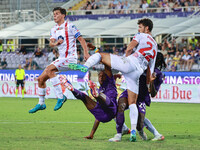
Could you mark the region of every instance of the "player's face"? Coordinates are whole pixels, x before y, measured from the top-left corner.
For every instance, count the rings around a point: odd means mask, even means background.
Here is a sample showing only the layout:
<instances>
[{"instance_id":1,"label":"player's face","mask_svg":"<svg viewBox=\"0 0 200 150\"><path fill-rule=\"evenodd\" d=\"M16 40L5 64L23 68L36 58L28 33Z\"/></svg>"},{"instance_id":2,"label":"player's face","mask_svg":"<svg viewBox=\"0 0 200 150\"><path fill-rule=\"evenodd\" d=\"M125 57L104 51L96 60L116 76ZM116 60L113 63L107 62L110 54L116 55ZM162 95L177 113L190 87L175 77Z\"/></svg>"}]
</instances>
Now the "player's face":
<instances>
[{"instance_id":1,"label":"player's face","mask_svg":"<svg viewBox=\"0 0 200 150\"><path fill-rule=\"evenodd\" d=\"M61 14L60 10L55 10L53 13L53 15L55 23L59 23L63 18L64 20L65 15Z\"/></svg>"},{"instance_id":2,"label":"player's face","mask_svg":"<svg viewBox=\"0 0 200 150\"><path fill-rule=\"evenodd\" d=\"M98 75L98 79L101 86L102 85L106 78L105 74L102 70Z\"/></svg>"},{"instance_id":3,"label":"player's face","mask_svg":"<svg viewBox=\"0 0 200 150\"><path fill-rule=\"evenodd\" d=\"M139 24L138 29L139 34L140 33L144 33L144 26L141 24Z\"/></svg>"},{"instance_id":4,"label":"player's face","mask_svg":"<svg viewBox=\"0 0 200 150\"><path fill-rule=\"evenodd\" d=\"M142 24L139 24L138 28L138 32L141 33L147 33L148 29L148 27L146 27Z\"/></svg>"}]
</instances>

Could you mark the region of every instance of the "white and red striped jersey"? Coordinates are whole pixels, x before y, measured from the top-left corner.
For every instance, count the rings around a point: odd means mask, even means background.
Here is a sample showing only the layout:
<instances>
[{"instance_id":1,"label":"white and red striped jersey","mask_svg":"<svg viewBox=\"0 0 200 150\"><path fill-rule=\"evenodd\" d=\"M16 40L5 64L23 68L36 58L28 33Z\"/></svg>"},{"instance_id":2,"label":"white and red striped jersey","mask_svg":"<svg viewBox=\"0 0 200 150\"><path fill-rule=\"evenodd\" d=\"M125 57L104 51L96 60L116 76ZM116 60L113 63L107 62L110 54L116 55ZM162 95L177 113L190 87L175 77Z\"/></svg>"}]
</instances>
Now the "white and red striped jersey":
<instances>
[{"instance_id":1,"label":"white and red striped jersey","mask_svg":"<svg viewBox=\"0 0 200 150\"><path fill-rule=\"evenodd\" d=\"M63 43L58 46L59 54L59 60L60 58L73 59L77 59L77 54L76 39L81 35L79 31L74 24L70 23L69 21L65 21L64 23L59 26L57 23L51 30L50 39L55 39L57 41L58 39L62 39L64 40Z\"/></svg>"},{"instance_id":2,"label":"white and red striped jersey","mask_svg":"<svg viewBox=\"0 0 200 150\"><path fill-rule=\"evenodd\" d=\"M132 40L136 40L138 43L137 47L133 50L136 52L132 55L138 59L140 66L143 70L146 70L148 65L150 68L152 74L154 71L155 64L157 53L157 42L153 39L151 35L143 33L139 33L135 35Z\"/></svg>"}]
</instances>

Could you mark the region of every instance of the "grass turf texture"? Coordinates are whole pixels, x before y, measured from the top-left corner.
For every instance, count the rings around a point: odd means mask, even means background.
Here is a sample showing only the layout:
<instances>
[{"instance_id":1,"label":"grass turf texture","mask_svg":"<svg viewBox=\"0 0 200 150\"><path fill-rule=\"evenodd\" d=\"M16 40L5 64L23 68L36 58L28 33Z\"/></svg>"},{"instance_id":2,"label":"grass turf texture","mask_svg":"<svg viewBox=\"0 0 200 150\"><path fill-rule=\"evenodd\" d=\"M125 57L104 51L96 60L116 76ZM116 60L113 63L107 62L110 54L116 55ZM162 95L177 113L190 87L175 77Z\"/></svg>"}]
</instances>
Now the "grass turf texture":
<instances>
[{"instance_id":1,"label":"grass turf texture","mask_svg":"<svg viewBox=\"0 0 200 150\"><path fill-rule=\"evenodd\" d=\"M184 150L189 150L200 149L200 116L200 104L184 104L162 103L152 103L150 108L147 108L147 116L158 130L161 133L165 136L165 141L151 142L153 141L141 141L137 135L137 142L133 143L129 142L129 135L123 136L122 141L117 143L108 142L109 138L113 137L116 132L115 127L115 122L113 121L105 124L101 123L97 131L93 140L84 139L83 137L89 135L94 122L94 118L86 109L82 102L77 100L68 100L61 109L55 112L53 109L56 103L56 99L50 99L46 100L47 108L46 110L40 111L34 114L29 114L28 110L36 105L39 99L30 99L10 98L0 98L0 149L8 149L19 150L36 149L40 150L53 149L77 149L82 150L99 149L103 150L126 149L144 150L149 149ZM130 128L129 111L126 111L126 123ZM145 129L149 139L153 138L153 135Z\"/></svg>"}]
</instances>

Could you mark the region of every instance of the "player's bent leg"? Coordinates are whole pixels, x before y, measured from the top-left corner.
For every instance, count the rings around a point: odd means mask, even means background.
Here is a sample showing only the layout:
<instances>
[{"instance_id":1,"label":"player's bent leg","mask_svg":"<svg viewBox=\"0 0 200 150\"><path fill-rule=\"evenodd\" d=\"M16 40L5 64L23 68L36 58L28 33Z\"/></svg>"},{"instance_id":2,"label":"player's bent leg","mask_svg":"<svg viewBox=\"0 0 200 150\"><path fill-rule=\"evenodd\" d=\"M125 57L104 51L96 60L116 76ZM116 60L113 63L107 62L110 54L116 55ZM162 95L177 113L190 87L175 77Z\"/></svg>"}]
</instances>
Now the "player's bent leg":
<instances>
[{"instance_id":1,"label":"player's bent leg","mask_svg":"<svg viewBox=\"0 0 200 150\"><path fill-rule=\"evenodd\" d=\"M82 98L81 100L84 104L88 110L91 110L95 108L96 104L96 102L90 98L90 97L83 93L77 90L74 90L73 93L74 95L74 92L79 93L80 93L81 96L85 98Z\"/></svg>"},{"instance_id":2,"label":"player's bent leg","mask_svg":"<svg viewBox=\"0 0 200 150\"><path fill-rule=\"evenodd\" d=\"M137 127L138 133L141 139L143 140L147 140L147 136L145 132L143 131L144 123L145 114L140 112L139 111L138 120Z\"/></svg>"},{"instance_id":3,"label":"player's bent leg","mask_svg":"<svg viewBox=\"0 0 200 150\"><path fill-rule=\"evenodd\" d=\"M110 53L100 53L101 57L101 62L109 67L111 67L111 58Z\"/></svg>"},{"instance_id":4,"label":"player's bent leg","mask_svg":"<svg viewBox=\"0 0 200 150\"><path fill-rule=\"evenodd\" d=\"M108 109L108 108L111 104L112 102L110 98L103 93L99 93L98 97L95 97L95 99L99 102L102 107L102 108L107 109Z\"/></svg>"},{"instance_id":5,"label":"player's bent leg","mask_svg":"<svg viewBox=\"0 0 200 150\"><path fill-rule=\"evenodd\" d=\"M95 102L88 96L82 92L74 88L72 84L67 80L66 76L60 75L60 80L61 84L62 84L72 92L72 93L76 98L81 100L85 105L88 110L90 110L94 108L96 106L96 102Z\"/></svg>"},{"instance_id":6,"label":"player's bent leg","mask_svg":"<svg viewBox=\"0 0 200 150\"><path fill-rule=\"evenodd\" d=\"M122 133L122 135L130 133L129 128L127 128L123 130L123 125L125 120L124 113L125 109L128 108L128 101L126 97L121 97L120 99L119 97L118 104L118 109L116 117L116 125L117 123L116 127L117 133Z\"/></svg>"},{"instance_id":7,"label":"player's bent leg","mask_svg":"<svg viewBox=\"0 0 200 150\"><path fill-rule=\"evenodd\" d=\"M64 94L63 96L62 89L60 83L60 81L57 75L56 76L56 72L58 72L58 70L54 64L51 64L45 69L46 73L51 80L50 80L51 82L54 87L57 97L58 97L57 102L54 108L54 111L56 111L60 109L63 105L66 102L67 98Z\"/></svg>"},{"instance_id":8,"label":"player's bent leg","mask_svg":"<svg viewBox=\"0 0 200 150\"><path fill-rule=\"evenodd\" d=\"M118 109L116 117L116 126L117 134L114 134L116 135L112 138L108 140L111 142L120 142L123 134L129 134L130 132L129 128L126 125L126 129L123 130L124 120L125 122L124 116L124 112L127 107L128 109L128 105L127 98L125 97L121 97L123 98L119 98L118 103Z\"/></svg>"},{"instance_id":9,"label":"player's bent leg","mask_svg":"<svg viewBox=\"0 0 200 150\"><path fill-rule=\"evenodd\" d=\"M46 87L46 83L45 83L48 78L48 76L45 71L38 77L37 81L38 79L38 87L39 85L38 89L39 101L37 105L33 108L30 110L29 109L29 113L35 113L40 110L45 110L46 108L45 101Z\"/></svg>"}]
</instances>

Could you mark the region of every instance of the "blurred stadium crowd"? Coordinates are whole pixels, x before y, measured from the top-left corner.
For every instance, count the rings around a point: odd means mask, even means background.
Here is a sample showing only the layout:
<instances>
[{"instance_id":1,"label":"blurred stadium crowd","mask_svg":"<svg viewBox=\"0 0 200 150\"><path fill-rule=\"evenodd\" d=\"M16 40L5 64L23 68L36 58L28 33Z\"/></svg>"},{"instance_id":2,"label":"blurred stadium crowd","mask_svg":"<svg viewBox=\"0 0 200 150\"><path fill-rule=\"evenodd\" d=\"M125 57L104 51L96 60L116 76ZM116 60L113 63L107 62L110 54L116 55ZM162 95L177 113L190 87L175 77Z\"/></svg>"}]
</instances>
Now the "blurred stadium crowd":
<instances>
[{"instance_id":1,"label":"blurred stadium crowd","mask_svg":"<svg viewBox=\"0 0 200 150\"><path fill-rule=\"evenodd\" d=\"M21 65L27 70L43 69L53 61L59 57L59 55L57 51L57 49L51 49L48 47L42 48L38 47L33 51L27 50L23 45L19 48L15 49L12 45L8 44L13 41L9 39L7 42L8 43L6 48L2 46L2 42L0 40L0 61L1 69L13 69L17 68L19 64L23 64ZM166 61L167 67L165 71L198 71L200 64L200 39L193 38L189 40L183 38L178 44L175 39L170 42L166 40L162 43L158 44L158 48L164 56ZM100 49L104 52L111 53L113 53L122 56L126 53L125 52L127 46L125 43L123 47L120 47L112 46L102 40ZM82 50L80 49L78 44L77 48L78 54L78 63L82 63L84 62ZM93 53L92 51L91 54Z\"/></svg>"},{"instance_id":2,"label":"blurred stadium crowd","mask_svg":"<svg viewBox=\"0 0 200 150\"><path fill-rule=\"evenodd\" d=\"M110 13L111 14L116 13L120 14L129 13L135 13L130 9L137 9L137 13L146 13L165 12L182 12L180 11L190 12L194 10L193 6L200 6L200 0L139 0L141 1L133 0L113 0L109 1L105 0L88 0L85 4L81 9L82 10L87 10L86 13L87 14L91 14L93 13L89 10L102 9L107 9L111 10ZM70 8L69 11L71 10Z\"/></svg>"}]
</instances>

